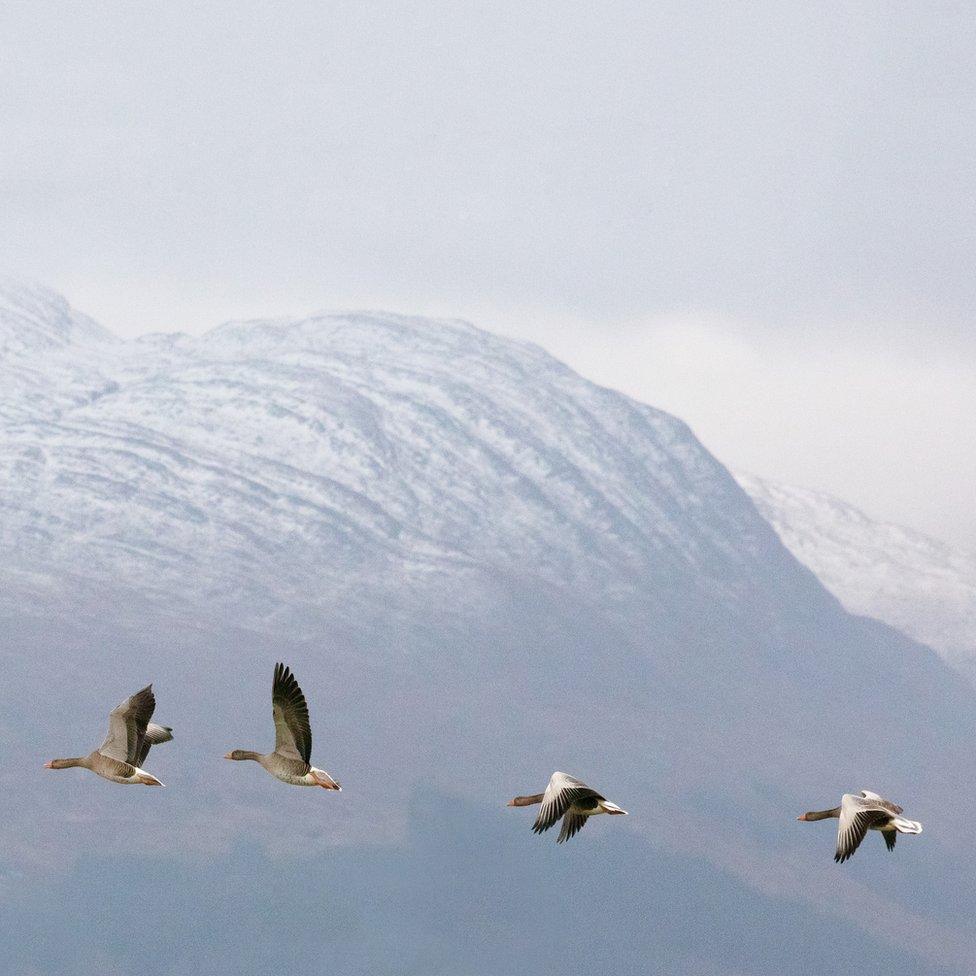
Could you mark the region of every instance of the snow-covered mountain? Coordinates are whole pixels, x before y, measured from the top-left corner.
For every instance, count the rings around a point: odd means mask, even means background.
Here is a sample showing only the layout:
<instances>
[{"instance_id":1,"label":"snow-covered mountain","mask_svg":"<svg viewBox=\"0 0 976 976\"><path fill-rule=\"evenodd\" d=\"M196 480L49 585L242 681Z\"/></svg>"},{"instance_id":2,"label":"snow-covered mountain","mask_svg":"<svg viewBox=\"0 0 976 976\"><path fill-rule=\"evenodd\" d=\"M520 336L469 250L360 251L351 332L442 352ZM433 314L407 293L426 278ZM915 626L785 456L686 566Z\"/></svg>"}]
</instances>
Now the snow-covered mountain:
<instances>
[{"instance_id":1,"label":"snow-covered mountain","mask_svg":"<svg viewBox=\"0 0 976 976\"><path fill-rule=\"evenodd\" d=\"M950 546L902 526L874 520L849 504L824 493L776 483L746 475L737 475L740 482L791 552L817 575L850 612L878 618L941 652L949 663L969 669L976 660L976 555Z\"/></svg>"},{"instance_id":2,"label":"snow-covered mountain","mask_svg":"<svg viewBox=\"0 0 976 976\"><path fill-rule=\"evenodd\" d=\"M299 321L230 323L202 337L154 336L132 343L113 343L52 295L21 290L8 296L0 311L4 332L19 336L0 365L0 414L6 418L0 443L0 473L13 488L3 497L0 542L9 556L1 570L19 591L18 574L56 589L69 601L104 582L230 610L246 622L313 609L359 615L378 588L394 599L431 582L469 594L471 575L516 580L525 573L552 586L574 586L613 601L651 580L668 589L678 581L731 599L755 588L756 566L781 563L772 585L789 586L797 572L730 476L673 417L590 384L537 348L497 338L461 322L434 322L380 314L322 315Z\"/></svg>"},{"instance_id":3,"label":"snow-covered mountain","mask_svg":"<svg viewBox=\"0 0 976 976\"><path fill-rule=\"evenodd\" d=\"M973 800L976 764L965 733L976 724L974 689L927 649L873 620L853 617L786 548L737 482L678 419L588 382L540 350L466 325L369 312L226 324L204 336L158 335L121 343L47 291L16 286L0 302L0 660L3 666L0 849L0 946L21 946L14 967L46 973L316 971L323 954L346 973L548 972L570 966L677 975L836 972L844 959L869 957L894 976L972 972L976 873L966 822L943 815L937 797L948 787ZM176 740L150 756L168 791L114 790L90 777L41 771L41 761L98 743L106 709L150 679ZM267 684L276 659L292 664L311 702L315 759L344 783L341 795L286 789L218 757L271 739ZM872 843L841 873L831 861L832 833L795 824L794 815L860 786L891 792L927 830L892 856ZM592 827L564 848L540 841L503 802L541 786L553 769L565 769L608 791L632 816ZM205 960L174 957L184 928L218 916L234 931L255 932L296 900L321 907L314 924L297 926L273 961L247 938ZM89 905L111 905L113 929L140 928L140 946L96 940ZM58 903L60 941L44 937L52 920L37 906ZM170 969L156 965L145 944L166 945ZM115 884L118 851L125 851L126 891Z\"/></svg>"}]
</instances>

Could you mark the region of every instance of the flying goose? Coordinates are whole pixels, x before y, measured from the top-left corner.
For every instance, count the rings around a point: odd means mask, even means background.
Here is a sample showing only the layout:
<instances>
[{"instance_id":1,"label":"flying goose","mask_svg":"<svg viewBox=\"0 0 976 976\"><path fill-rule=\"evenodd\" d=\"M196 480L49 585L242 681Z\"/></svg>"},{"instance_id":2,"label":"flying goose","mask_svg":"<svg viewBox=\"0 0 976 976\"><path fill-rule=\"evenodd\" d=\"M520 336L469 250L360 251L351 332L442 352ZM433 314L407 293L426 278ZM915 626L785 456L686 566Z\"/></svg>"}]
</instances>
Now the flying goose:
<instances>
[{"instance_id":1,"label":"flying goose","mask_svg":"<svg viewBox=\"0 0 976 976\"><path fill-rule=\"evenodd\" d=\"M839 819L835 862L843 863L854 854L869 829L880 831L889 851L894 850L898 833L920 834L923 828L921 823L901 817L902 808L872 792L863 789L859 795L843 794L840 806L829 810L807 812L796 818L801 821L816 821L833 818Z\"/></svg>"},{"instance_id":2,"label":"flying goose","mask_svg":"<svg viewBox=\"0 0 976 976\"><path fill-rule=\"evenodd\" d=\"M124 701L110 713L108 734L100 747L85 757L50 760L44 768L57 769L77 767L88 769L116 783L164 786L157 778L141 768L152 746L172 739L172 729L150 722L156 704L151 683Z\"/></svg>"},{"instance_id":3,"label":"flying goose","mask_svg":"<svg viewBox=\"0 0 976 976\"><path fill-rule=\"evenodd\" d=\"M556 843L562 843L575 835L585 824L589 816L605 813L624 816L628 812L612 803L577 779L565 773L557 771L552 774L545 793L526 796L519 796L509 801L508 806L528 806L541 803L542 807L532 829L537 833L545 832L561 818L563 823Z\"/></svg>"},{"instance_id":4,"label":"flying goose","mask_svg":"<svg viewBox=\"0 0 976 976\"><path fill-rule=\"evenodd\" d=\"M228 753L224 758L231 760L252 760L260 763L265 770L280 780L291 785L306 786L318 786L331 790L340 791L341 787L327 772L310 765L312 740L308 710L305 698L293 674L284 664L278 663L275 668L272 693L273 715L276 733L275 750L267 754L238 749Z\"/></svg>"}]
</instances>

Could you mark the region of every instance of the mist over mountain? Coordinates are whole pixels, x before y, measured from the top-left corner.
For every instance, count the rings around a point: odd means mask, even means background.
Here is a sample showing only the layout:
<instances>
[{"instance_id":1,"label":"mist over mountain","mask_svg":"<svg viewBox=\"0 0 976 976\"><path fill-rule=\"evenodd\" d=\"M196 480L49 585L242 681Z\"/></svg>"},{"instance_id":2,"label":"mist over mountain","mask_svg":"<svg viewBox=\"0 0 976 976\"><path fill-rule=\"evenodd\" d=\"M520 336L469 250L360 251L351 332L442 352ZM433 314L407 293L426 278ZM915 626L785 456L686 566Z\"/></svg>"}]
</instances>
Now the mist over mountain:
<instances>
[{"instance_id":1,"label":"mist over mountain","mask_svg":"<svg viewBox=\"0 0 976 976\"><path fill-rule=\"evenodd\" d=\"M677 418L590 383L539 349L457 323L365 312L226 324L199 338L176 334L118 342L49 291L6 284L0 304L0 649L4 663L0 941L26 973L180 973L193 963L215 973L266 973L269 940L282 939L291 967L338 960L350 972L491 974L589 963L619 973L724 974L833 972L859 957L899 974L971 972L976 950L969 922L976 898L968 825L939 806L947 788L971 799L976 766L966 735L976 720L974 690L926 647L875 621L852 616L788 550L731 475ZM152 751L150 765L168 790L120 790L86 775L41 770L44 759L87 751L101 741L108 709L150 679L156 683L157 719L175 727L175 741ZM271 666L278 658L291 663L310 701L314 760L343 782L342 794L284 788L260 772L219 760L230 747L269 747ZM927 830L889 855L875 837L842 869L833 864L833 826L797 824L794 816L863 786L895 797ZM538 791L557 767L578 775L632 812L629 818L600 818L562 848L530 833L531 815L503 806L514 793ZM206 919L241 938L224 952L203 953ZM118 934L132 925L160 952L147 954ZM44 942L53 910L70 939Z\"/></svg>"},{"instance_id":2,"label":"mist over mountain","mask_svg":"<svg viewBox=\"0 0 976 976\"><path fill-rule=\"evenodd\" d=\"M976 555L901 526L876 520L843 501L823 493L738 474L739 481L793 554L814 572L851 612L878 618L939 651L949 663L976 674Z\"/></svg>"}]
</instances>

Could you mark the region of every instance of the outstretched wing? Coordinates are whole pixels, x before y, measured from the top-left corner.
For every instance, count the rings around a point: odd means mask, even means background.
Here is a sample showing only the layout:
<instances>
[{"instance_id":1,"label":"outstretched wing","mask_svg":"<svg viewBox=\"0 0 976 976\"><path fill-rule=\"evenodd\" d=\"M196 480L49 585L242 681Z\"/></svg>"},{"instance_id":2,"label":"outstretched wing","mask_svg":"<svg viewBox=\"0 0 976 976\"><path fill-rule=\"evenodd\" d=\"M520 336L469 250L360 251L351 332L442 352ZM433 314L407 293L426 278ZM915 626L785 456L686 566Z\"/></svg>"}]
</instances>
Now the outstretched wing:
<instances>
[{"instance_id":1,"label":"outstretched wing","mask_svg":"<svg viewBox=\"0 0 976 976\"><path fill-rule=\"evenodd\" d=\"M110 713L108 734L98 751L103 755L118 761L138 765L140 760L147 726L155 708L155 698L150 684L125 700Z\"/></svg>"},{"instance_id":2,"label":"outstretched wing","mask_svg":"<svg viewBox=\"0 0 976 976\"><path fill-rule=\"evenodd\" d=\"M895 815L899 815L903 813L903 808L892 802L871 791L862 790L861 795L865 800L873 801L877 807L886 810Z\"/></svg>"},{"instance_id":3,"label":"outstretched wing","mask_svg":"<svg viewBox=\"0 0 976 976\"><path fill-rule=\"evenodd\" d=\"M275 667L273 687L273 715L276 732L275 752L282 756L310 764L312 741L308 708L303 694L295 678L288 667L279 662Z\"/></svg>"},{"instance_id":4,"label":"outstretched wing","mask_svg":"<svg viewBox=\"0 0 976 976\"><path fill-rule=\"evenodd\" d=\"M589 818L587 816L573 812L567 812L563 818L560 833L557 839L557 843L561 843L573 837L585 824Z\"/></svg>"},{"instance_id":5,"label":"outstretched wing","mask_svg":"<svg viewBox=\"0 0 976 976\"><path fill-rule=\"evenodd\" d=\"M845 793L842 798L835 856L835 862L843 863L853 855L864 838L869 828L889 822L890 813L880 805L878 800Z\"/></svg>"},{"instance_id":6,"label":"outstretched wing","mask_svg":"<svg viewBox=\"0 0 976 976\"><path fill-rule=\"evenodd\" d=\"M173 739L172 728L163 726L150 722L147 726L138 758L135 764L141 767L145 761L150 750L151 746L160 744Z\"/></svg>"},{"instance_id":7,"label":"outstretched wing","mask_svg":"<svg viewBox=\"0 0 976 976\"><path fill-rule=\"evenodd\" d=\"M585 798L600 799L604 798L580 781L567 774L556 771L551 777L544 795L540 812L532 828L534 832L540 833L552 827L567 811L574 802ZM578 825L569 836L580 830Z\"/></svg>"}]
</instances>

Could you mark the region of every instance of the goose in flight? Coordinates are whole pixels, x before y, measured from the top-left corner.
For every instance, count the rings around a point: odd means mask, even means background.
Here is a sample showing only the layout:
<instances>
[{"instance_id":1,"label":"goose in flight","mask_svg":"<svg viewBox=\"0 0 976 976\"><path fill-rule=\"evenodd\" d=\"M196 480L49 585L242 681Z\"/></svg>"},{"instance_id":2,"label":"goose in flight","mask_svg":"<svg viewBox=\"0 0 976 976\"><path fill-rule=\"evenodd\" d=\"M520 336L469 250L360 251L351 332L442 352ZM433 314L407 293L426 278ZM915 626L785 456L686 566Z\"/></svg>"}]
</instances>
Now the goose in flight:
<instances>
[{"instance_id":1,"label":"goose in flight","mask_svg":"<svg viewBox=\"0 0 976 976\"><path fill-rule=\"evenodd\" d=\"M304 695L290 669L279 662L275 667L272 692L273 716L276 734L275 750L266 754L240 749L227 753L224 758L231 760L252 760L257 762L269 773L285 783L301 786L317 786L340 792L341 787L328 773L311 765L310 760L312 741L308 709Z\"/></svg>"},{"instance_id":2,"label":"goose in flight","mask_svg":"<svg viewBox=\"0 0 976 976\"><path fill-rule=\"evenodd\" d=\"M562 843L575 835L585 824L588 817L604 813L624 816L628 812L611 802L579 780L565 773L557 771L552 774L545 793L526 796L518 796L511 800L508 805L517 807L543 804L532 829L537 833L545 832L561 818L563 823L556 843Z\"/></svg>"},{"instance_id":3,"label":"goose in flight","mask_svg":"<svg viewBox=\"0 0 976 976\"><path fill-rule=\"evenodd\" d=\"M920 834L923 828L921 823L901 817L902 808L872 792L863 789L859 795L843 794L840 806L829 810L807 812L796 818L801 821L814 821L833 818L839 819L835 862L843 863L853 855L869 830L880 831L889 851L894 850L898 833Z\"/></svg>"},{"instance_id":4,"label":"goose in flight","mask_svg":"<svg viewBox=\"0 0 976 976\"><path fill-rule=\"evenodd\" d=\"M116 783L155 786L165 785L153 775L141 768L152 746L172 739L172 729L150 722L156 704L151 683L124 701L110 713L108 733L100 748L84 757L51 760L44 765L47 769L60 769L78 767L87 769Z\"/></svg>"}]
</instances>

